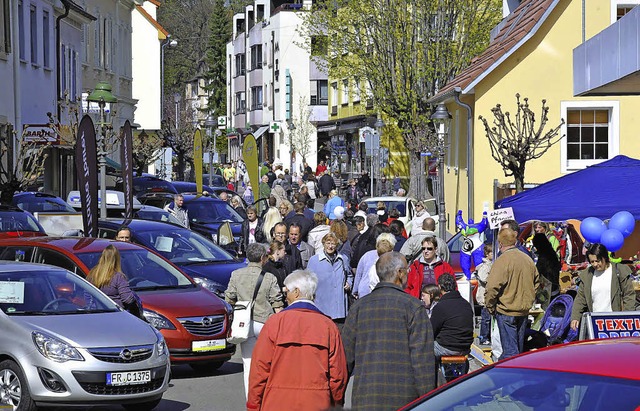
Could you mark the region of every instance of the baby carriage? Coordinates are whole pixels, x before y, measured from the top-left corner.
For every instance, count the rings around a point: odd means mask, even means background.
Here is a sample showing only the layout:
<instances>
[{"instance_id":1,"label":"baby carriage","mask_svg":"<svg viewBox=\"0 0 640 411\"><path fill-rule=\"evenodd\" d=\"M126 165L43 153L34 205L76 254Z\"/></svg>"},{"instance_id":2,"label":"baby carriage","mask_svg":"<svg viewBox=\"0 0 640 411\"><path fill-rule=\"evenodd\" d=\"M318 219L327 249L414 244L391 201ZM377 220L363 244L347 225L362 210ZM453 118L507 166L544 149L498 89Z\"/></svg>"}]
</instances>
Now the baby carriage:
<instances>
[{"instance_id":1,"label":"baby carriage","mask_svg":"<svg viewBox=\"0 0 640 411\"><path fill-rule=\"evenodd\" d=\"M561 294L551 301L545 312L540 324L540 331L532 330L528 330L528 334L526 339L525 350L530 349L540 348L551 345L566 343L575 340L578 333L570 328L573 299L570 295L565 294Z\"/></svg>"}]
</instances>

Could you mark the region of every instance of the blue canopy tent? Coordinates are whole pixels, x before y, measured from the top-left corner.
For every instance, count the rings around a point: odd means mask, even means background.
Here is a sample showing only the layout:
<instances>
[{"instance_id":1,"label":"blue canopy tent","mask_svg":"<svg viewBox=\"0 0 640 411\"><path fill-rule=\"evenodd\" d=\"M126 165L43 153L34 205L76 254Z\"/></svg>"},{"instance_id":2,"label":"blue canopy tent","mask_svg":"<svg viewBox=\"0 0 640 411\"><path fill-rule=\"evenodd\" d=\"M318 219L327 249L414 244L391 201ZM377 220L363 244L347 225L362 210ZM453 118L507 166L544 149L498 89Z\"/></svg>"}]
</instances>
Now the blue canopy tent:
<instances>
[{"instance_id":1,"label":"blue canopy tent","mask_svg":"<svg viewBox=\"0 0 640 411\"><path fill-rule=\"evenodd\" d=\"M618 155L612 159L555 179L534 188L503 199L495 203L495 209L501 208L512 207L516 219L520 222L532 220L552 221L564 221L568 219L575 219L582 220L588 217L595 217L605 220L611 218L614 213L625 210L633 214L636 220L640 220L640 161L623 155Z\"/></svg>"}]
</instances>

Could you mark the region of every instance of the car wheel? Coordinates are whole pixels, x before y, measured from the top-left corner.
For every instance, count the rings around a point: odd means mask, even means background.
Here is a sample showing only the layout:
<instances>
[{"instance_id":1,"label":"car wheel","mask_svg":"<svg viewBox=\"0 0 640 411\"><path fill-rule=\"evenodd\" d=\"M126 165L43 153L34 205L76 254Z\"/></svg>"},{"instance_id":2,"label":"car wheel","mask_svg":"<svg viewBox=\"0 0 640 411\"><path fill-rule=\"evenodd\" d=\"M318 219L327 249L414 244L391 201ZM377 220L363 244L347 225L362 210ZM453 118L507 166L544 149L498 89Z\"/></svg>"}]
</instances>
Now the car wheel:
<instances>
[{"instance_id":1,"label":"car wheel","mask_svg":"<svg viewBox=\"0 0 640 411\"><path fill-rule=\"evenodd\" d=\"M147 402L131 404L123 404L123 406L126 410L131 411L150 411L154 409L158 406L162 399L160 398L155 400Z\"/></svg>"},{"instance_id":2,"label":"car wheel","mask_svg":"<svg viewBox=\"0 0 640 411\"><path fill-rule=\"evenodd\" d=\"M37 408L33 400L31 399L29 389L22 371L14 361L8 360L0 362L0 404L5 405L12 405L16 411L35 411Z\"/></svg>"},{"instance_id":3,"label":"car wheel","mask_svg":"<svg viewBox=\"0 0 640 411\"><path fill-rule=\"evenodd\" d=\"M189 363L190 367L196 371L201 372L214 371L220 368L224 363L224 361L209 361L205 362Z\"/></svg>"}]
</instances>

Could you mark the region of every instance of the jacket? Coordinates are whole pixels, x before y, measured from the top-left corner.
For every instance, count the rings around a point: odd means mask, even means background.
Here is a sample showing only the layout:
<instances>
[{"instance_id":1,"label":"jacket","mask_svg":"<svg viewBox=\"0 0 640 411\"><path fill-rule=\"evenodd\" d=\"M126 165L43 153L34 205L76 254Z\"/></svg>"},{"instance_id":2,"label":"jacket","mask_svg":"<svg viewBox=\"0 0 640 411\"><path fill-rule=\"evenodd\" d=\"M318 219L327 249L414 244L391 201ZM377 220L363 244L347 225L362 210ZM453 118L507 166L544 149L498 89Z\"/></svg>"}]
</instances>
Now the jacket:
<instances>
[{"instance_id":1,"label":"jacket","mask_svg":"<svg viewBox=\"0 0 640 411\"><path fill-rule=\"evenodd\" d=\"M324 174L319 178L318 183L318 187L321 195L323 196L327 196L331 190L335 189L336 187L335 183L333 179L330 175L326 174Z\"/></svg>"},{"instance_id":2,"label":"jacket","mask_svg":"<svg viewBox=\"0 0 640 411\"><path fill-rule=\"evenodd\" d=\"M324 211L327 216L330 220L333 220L337 218L334 212L335 208L339 206L343 206L344 208L344 203L342 199L338 196L334 196L327 201L324 207Z\"/></svg>"},{"instance_id":3,"label":"jacket","mask_svg":"<svg viewBox=\"0 0 640 411\"><path fill-rule=\"evenodd\" d=\"M540 285L540 276L532 260L517 248L513 247L504 251L494 262L487 282L485 296L485 306L491 314L499 313L509 316L527 316L535 300L536 292Z\"/></svg>"},{"instance_id":4,"label":"jacket","mask_svg":"<svg viewBox=\"0 0 640 411\"><path fill-rule=\"evenodd\" d=\"M485 296L487 280L490 273L491 268L494 262L483 257L483 262L476 267L476 277L478 281L478 286L476 292L476 300L480 306L485 306Z\"/></svg>"},{"instance_id":5,"label":"jacket","mask_svg":"<svg viewBox=\"0 0 640 411\"><path fill-rule=\"evenodd\" d=\"M404 293L401 287L392 283L380 282L370 294L356 301L353 305L342 329L342 334L349 373L354 377L352 400L352 410L383 411L395 410L435 388L436 384L435 362L431 324L421 301Z\"/></svg>"},{"instance_id":6,"label":"jacket","mask_svg":"<svg viewBox=\"0 0 640 411\"><path fill-rule=\"evenodd\" d=\"M345 318L347 314L347 293L344 288L345 284L349 284L350 288L353 288L354 277L349 267L349 258L338 252L335 260L332 264L328 258L322 250L310 259L307 269L316 274L318 281L315 303L318 308L326 315L334 319L338 319Z\"/></svg>"},{"instance_id":7,"label":"jacket","mask_svg":"<svg viewBox=\"0 0 640 411\"><path fill-rule=\"evenodd\" d=\"M450 253L446 242L440 238L435 236L435 233L431 231L421 230L419 231L412 231L411 235L403 245L399 252L408 258L409 263L412 257L416 256L420 257L420 254L422 246L422 241L427 237L437 237L437 253L441 260L449 263Z\"/></svg>"},{"instance_id":8,"label":"jacket","mask_svg":"<svg viewBox=\"0 0 640 411\"><path fill-rule=\"evenodd\" d=\"M624 264L611 263L612 267L611 292L611 306L613 311L635 311L636 294L633 285L630 268ZM593 267L589 268L580 272L579 276L581 283L578 288L577 294L573 304L571 319L581 321L582 314L586 312L592 312L593 304L591 290L593 279Z\"/></svg>"},{"instance_id":9,"label":"jacket","mask_svg":"<svg viewBox=\"0 0 640 411\"><path fill-rule=\"evenodd\" d=\"M284 261L285 260L275 262L269 257L262 267L264 271L270 273L276 277L278 284L279 288L282 289L284 285L284 280L288 274Z\"/></svg>"},{"instance_id":10,"label":"jacket","mask_svg":"<svg viewBox=\"0 0 640 411\"><path fill-rule=\"evenodd\" d=\"M297 246L301 256L303 269L306 269L309 261L311 257L315 254L315 250L307 243L303 241L301 241Z\"/></svg>"},{"instance_id":11,"label":"jacket","mask_svg":"<svg viewBox=\"0 0 640 411\"><path fill-rule=\"evenodd\" d=\"M316 254L323 250L322 239L330 230L330 226L325 224L314 227L310 230L308 235L308 239L307 243L312 247L313 247Z\"/></svg>"},{"instance_id":12,"label":"jacket","mask_svg":"<svg viewBox=\"0 0 640 411\"><path fill-rule=\"evenodd\" d=\"M303 214L294 213L293 215L289 215L285 218L284 222L289 226L293 223L300 225L300 236L303 241L307 241L309 232L313 226L313 220L309 218Z\"/></svg>"},{"instance_id":13,"label":"jacket","mask_svg":"<svg viewBox=\"0 0 640 411\"><path fill-rule=\"evenodd\" d=\"M420 257L412 263L408 274L407 285L405 291L409 294L417 298L421 298L421 292L423 284L424 274L424 263ZM436 283L441 275L447 273L455 276L453 268L447 263L441 260L437 260L433 266Z\"/></svg>"},{"instance_id":14,"label":"jacket","mask_svg":"<svg viewBox=\"0 0 640 411\"><path fill-rule=\"evenodd\" d=\"M473 339L474 325L473 321L474 313L469 302L462 297L458 291L452 291L444 294L440 299L433 309L430 318L433 330L434 338L441 346L450 350L465 353L469 352Z\"/></svg>"},{"instance_id":15,"label":"jacket","mask_svg":"<svg viewBox=\"0 0 640 411\"><path fill-rule=\"evenodd\" d=\"M249 243L249 220L245 219L242 223L241 231L242 233L242 241L243 251L246 251L247 247ZM256 242L261 243L265 242L264 234L262 229L263 225L263 220L259 216L257 219L257 224L254 235Z\"/></svg>"},{"instance_id":16,"label":"jacket","mask_svg":"<svg viewBox=\"0 0 640 411\"><path fill-rule=\"evenodd\" d=\"M340 333L336 325L324 315L310 302L299 301L292 304L281 312L271 317L264 326L261 331L252 354L251 369L249 379L247 409L264 411L290 409L288 410L322 411L343 403L348 379L344 350Z\"/></svg>"},{"instance_id":17,"label":"jacket","mask_svg":"<svg viewBox=\"0 0 640 411\"><path fill-rule=\"evenodd\" d=\"M225 300L232 305L239 301L248 301L252 299L256 284L262 268L260 263L254 263L250 262L247 267L233 271L225 295ZM257 294L253 309L253 320L263 323L274 313L274 309L284 307L281 289L278 285L276 277L271 274L266 272L262 283Z\"/></svg>"}]
</instances>

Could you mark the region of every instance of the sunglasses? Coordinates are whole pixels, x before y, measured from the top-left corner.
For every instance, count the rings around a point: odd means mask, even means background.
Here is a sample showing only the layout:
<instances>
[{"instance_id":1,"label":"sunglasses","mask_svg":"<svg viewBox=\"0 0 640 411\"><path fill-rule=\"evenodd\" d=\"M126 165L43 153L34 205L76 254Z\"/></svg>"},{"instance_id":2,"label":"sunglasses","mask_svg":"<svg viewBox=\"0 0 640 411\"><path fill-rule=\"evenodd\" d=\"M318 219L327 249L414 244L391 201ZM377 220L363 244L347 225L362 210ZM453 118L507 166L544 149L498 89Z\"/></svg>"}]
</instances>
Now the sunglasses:
<instances>
[{"instance_id":1,"label":"sunglasses","mask_svg":"<svg viewBox=\"0 0 640 411\"><path fill-rule=\"evenodd\" d=\"M434 247L422 247L423 252L424 250L433 251L434 249Z\"/></svg>"}]
</instances>

